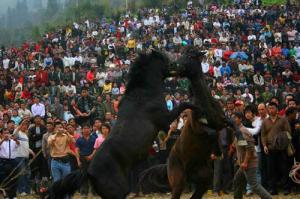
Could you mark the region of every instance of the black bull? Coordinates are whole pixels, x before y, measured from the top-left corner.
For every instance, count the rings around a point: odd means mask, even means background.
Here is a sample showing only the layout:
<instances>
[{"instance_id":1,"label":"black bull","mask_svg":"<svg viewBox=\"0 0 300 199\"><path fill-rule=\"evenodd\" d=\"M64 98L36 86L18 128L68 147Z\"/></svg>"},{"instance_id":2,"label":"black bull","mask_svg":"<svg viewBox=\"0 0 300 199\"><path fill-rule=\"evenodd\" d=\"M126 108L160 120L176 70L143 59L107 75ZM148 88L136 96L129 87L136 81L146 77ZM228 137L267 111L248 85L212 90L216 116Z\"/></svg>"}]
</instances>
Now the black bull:
<instances>
[{"instance_id":1,"label":"black bull","mask_svg":"<svg viewBox=\"0 0 300 199\"><path fill-rule=\"evenodd\" d=\"M190 104L184 103L177 107L172 112L168 112L165 101L163 82L170 75L169 71L170 65L169 60L161 53L154 51L149 54L141 54L130 68L128 83L126 88L126 92L120 104L119 108L118 119L109 136L103 143L91 162L87 172L79 170L70 174L63 179L54 183L49 190L49 197L55 199L62 199L67 195L71 195L78 190L84 181L90 180L96 193L104 199L124 199L129 194L128 175L133 166L147 157L149 148L152 144L159 130L167 130L171 122L177 118L182 111L189 108L194 108Z\"/></svg>"},{"instance_id":2,"label":"black bull","mask_svg":"<svg viewBox=\"0 0 300 199\"><path fill-rule=\"evenodd\" d=\"M188 182L195 185L195 190L192 196L193 199L200 199L207 190L212 181L213 171L210 156L213 153L220 156L217 132L231 123L225 120L224 113L219 103L210 95L201 67L201 61L204 54L190 47L179 60L178 64L181 69L180 75L185 76L191 81L191 87L193 104L200 108L187 112L188 117L180 136L176 141L169 155L168 164L155 166L142 173L140 181L140 185L143 192L164 191L168 189L167 184L171 190L172 199L179 199L185 187L185 183Z\"/></svg>"}]
</instances>

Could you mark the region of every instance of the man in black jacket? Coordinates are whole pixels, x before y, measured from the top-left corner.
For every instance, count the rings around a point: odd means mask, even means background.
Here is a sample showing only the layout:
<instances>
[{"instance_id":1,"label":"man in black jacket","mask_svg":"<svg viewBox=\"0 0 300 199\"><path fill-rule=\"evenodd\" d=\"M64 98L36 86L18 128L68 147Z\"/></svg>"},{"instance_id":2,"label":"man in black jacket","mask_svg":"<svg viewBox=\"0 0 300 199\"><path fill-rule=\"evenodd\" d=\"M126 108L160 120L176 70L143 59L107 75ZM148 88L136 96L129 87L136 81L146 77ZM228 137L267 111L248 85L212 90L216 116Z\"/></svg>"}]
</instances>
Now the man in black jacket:
<instances>
[{"instance_id":1,"label":"man in black jacket","mask_svg":"<svg viewBox=\"0 0 300 199\"><path fill-rule=\"evenodd\" d=\"M38 155L31 165L31 170L33 171L32 176L36 177L35 178L35 183L33 184L37 185L43 177L47 177L49 176L48 171L47 162L44 158L41 152L38 151L42 150L42 141L43 135L47 132L47 128L43 125L42 118L38 115L34 117L34 126L33 126L28 129L29 135L29 140L30 148L35 152L33 153L38 154ZM34 190L37 191L39 190Z\"/></svg>"},{"instance_id":2,"label":"man in black jacket","mask_svg":"<svg viewBox=\"0 0 300 199\"><path fill-rule=\"evenodd\" d=\"M96 109L95 107L95 103L93 97L89 95L87 88L83 87L81 91L81 96L78 100L77 105L78 103L78 107L81 113L81 116L78 122L80 123L80 125L89 121L93 121L94 113Z\"/></svg>"}]
</instances>

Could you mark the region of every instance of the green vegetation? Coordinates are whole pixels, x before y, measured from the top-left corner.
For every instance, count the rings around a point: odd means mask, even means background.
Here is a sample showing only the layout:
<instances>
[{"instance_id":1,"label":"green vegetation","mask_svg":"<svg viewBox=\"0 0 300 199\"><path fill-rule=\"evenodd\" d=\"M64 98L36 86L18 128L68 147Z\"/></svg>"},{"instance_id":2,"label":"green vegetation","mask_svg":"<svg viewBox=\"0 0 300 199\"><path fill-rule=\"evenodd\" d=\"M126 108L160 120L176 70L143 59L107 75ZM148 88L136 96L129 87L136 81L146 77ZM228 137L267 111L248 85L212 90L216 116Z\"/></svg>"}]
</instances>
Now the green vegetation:
<instances>
[{"instance_id":1,"label":"green vegetation","mask_svg":"<svg viewBox=\"0 0 300 199\"><path fill-rule=\"evenodd\" d=\"M287 1L288 0L262 0L263 5L285 5Z\"/></svg>"},{"instance_id":2,"label":"green vegetation","mask_svg":"<svg viewBox=\"0 0 300 199\"><path fill-rule=\"evenodd\" d=\"M83 20L87 18L92 19L98 18L100 19L104 16L111 18L118 18L122 13L126 12L126 8L129 10L134 12L136 9L145 7L160 8L164 5L174 5L174 2L180 8L185 7L188 0L111 0L48 0L46 7L42 7L42 0L34 0L34 9L29 11L27 4L27 0L18 0L15 8L8 8L5 16L0 17L0 45L19 45L26 40L31 41L35 41L42 37L42 34L46 32L55 30L62 26L68 25L76 21ZM264 5L279 4L285 4L287 0L263 0ZM230 4L231 0L218 0L218 2L222 2L222 4ZM194 0L194 4L198 2L198 0Z\"/></svg>"}]
</instances>

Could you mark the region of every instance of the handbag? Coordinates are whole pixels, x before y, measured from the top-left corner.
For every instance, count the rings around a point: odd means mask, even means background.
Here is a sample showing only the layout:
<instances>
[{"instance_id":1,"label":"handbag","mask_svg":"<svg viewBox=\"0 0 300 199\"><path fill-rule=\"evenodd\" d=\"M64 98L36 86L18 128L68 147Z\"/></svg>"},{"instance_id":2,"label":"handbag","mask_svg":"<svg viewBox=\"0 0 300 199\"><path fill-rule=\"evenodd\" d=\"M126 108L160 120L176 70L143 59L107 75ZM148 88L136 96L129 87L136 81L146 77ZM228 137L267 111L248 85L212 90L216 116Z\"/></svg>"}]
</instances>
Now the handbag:
<instances>
[{"instance_id":1,"label":"handbag","mask_svg":"<svg viewBox=\"0 0 300 199\"><path fill-rule=\"evenodd\" d=\"M295 149L291 141L292 139L292 138L289 132L285 132L287 133L287 136L289 141L287 149L287 155L290 157L294 155L295 153Z\"/></svg>"}]
</instances>

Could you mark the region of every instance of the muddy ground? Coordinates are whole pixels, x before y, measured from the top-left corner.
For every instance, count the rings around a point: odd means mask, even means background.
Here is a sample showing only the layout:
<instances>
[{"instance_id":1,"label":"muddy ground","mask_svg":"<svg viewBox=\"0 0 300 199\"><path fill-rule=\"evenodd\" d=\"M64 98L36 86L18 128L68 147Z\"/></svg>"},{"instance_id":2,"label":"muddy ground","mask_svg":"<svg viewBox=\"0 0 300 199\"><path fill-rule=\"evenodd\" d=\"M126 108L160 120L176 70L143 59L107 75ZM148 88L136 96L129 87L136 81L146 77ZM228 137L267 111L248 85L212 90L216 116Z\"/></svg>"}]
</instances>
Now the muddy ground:
<instances>
[{"instance_id":1,"label":"muddy ground","mask_svg":"<svg viewBox=\"0 0 300 199\"><path fill-rule=\"evenodd\" d=\"M134 197L134 199L171 199L170 194L150 194L152 195L147 195L139 197ZM282 195L274 196L273 199L300 199L300 194L291 194L287 196ZM206 195L202 198L205 199L233 199L233 196L231 195L217 196L208 196ZM23 197L19 196L18 199L36 199L39 197L35 196L29 196ZM190 198L191 194L184 194L182 197L182 199L186 199ZM259 197L254 195L255 196L247 197L243 197L246 199L259 199ZM89 196L89 199L100 199L100 197ZM81 199L80 195L76 195L73 199ZM129 196L128 199L133 199L133 197Z\"/></svg>"}]
</instances>

